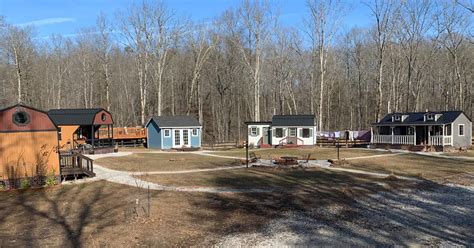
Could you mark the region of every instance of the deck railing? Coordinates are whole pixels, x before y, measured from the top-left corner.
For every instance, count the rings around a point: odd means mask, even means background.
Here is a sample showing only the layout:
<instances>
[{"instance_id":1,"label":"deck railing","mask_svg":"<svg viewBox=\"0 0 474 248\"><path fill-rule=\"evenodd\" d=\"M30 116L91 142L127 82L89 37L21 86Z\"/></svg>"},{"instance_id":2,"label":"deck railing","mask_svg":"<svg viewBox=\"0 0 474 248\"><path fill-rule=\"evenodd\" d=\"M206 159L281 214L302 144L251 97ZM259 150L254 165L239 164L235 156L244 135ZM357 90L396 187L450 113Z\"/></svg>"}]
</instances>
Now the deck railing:
<instances>
[{"instance_id":1,"label":"deck railing","mask_svg":"<svg viewBox=\"0 0 474 248\"><path fill-rule=\"evenodd\" d=\"M86 173L93 173L93 160L79 153L64 153L60 154L60 164L62 173L60 174L64 174L75 173L80 170Z\"/></svg>"}]
</instances>

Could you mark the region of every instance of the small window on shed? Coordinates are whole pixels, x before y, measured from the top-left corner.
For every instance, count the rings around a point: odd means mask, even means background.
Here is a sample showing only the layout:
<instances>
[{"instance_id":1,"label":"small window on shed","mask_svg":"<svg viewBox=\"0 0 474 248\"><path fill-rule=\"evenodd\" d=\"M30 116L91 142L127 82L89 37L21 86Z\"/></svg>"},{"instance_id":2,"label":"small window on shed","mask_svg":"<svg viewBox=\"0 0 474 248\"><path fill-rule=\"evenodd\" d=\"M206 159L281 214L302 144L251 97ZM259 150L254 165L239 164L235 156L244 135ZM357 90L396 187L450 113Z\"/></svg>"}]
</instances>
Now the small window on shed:
<instances>
[{"instance_id":1,"label":"small window on shed","mask_svg":"<svg viewBox=\"0 0 474 248\"><path fill-rule=\"evenodd\" d=\"M312 137L311 133L311 129L307 128L303 128L302 131L302 137L305 138L310 138Z\"/></svg>"},{"instance_id":2,"label":"small window on shed","mask_svg":"<svg viewBox=\"0 0 474 248\"><path fill-rule=\"evenodd\" d=\"M104 113L102 113L101 118L102 121L106 121L107 117L108 116Z\"/></svg>"},{"instance_id":3,"label":"small window on shed","mask_svg":"<svg viewBox=\"0 0 474 248\"><path fill-rule=\"evenodd\" d=\"M170 137L171 136L170 129L165 129L164 132L164 137Z\"/></svg>"},{"instance_id":4,"label":"small window on shed","mask_svg":"<svg viewBox=\"0 0 474 248\"><path fill-rule=\"evenodd\" d=\"M284 136L283 132L283 128L275 128L275 137L278 138L282 138Z\"/></svg>"},{"instance_id":5,"label":"small window on shed","mask_svg":"<svg viewBox=\"0 0 474 248\"><path fill-rule=\"evenodd\" d=\"M459 124L459 136L464 136L464 124Z\"/></svg>"},{"instance_id":6,"label":"small window on shed","mask_svg":"<svg viewBox=\"0 0 474 248\"><path fill-rule=\"evenodd\" d=\"M199 129L195 128L193 129L192 130L192 136L197 136L198 134L198 130Z\"/></svg>"},{"instance_id":7,"label":"small window on shed","mask_svg":"<svg viewBox=\"0 0 474 248\"><path fill-rule=\"evenodd\" d=\"M251 127L250 130L250 135L254 137L258 136L259 134L259 128L257 127Z\"/></svg>"},{"instance_id":8,"label":"small window on shed","mask_svg":"<svg viewBox=\"0 0 474 248\"><path fill-rule=\"evenodd\" d=\"M432 114L427 114L426 116L426 120L431 121L435 120L434 119L434 115Z\"/></svg>"},{"instance_id":9,"label":"small window on shed","mask_svg":"<svg viewBox=\"0 0 474 248\"><path fill-rule=\"evenodd\" d=\"M13 119L13 123L19 126L23 126L28 124L30 122L30 118L28 114L29 113L27 113L23 111L19 111L14 113L12 119Z\"/></svg>"},{"instance_id":10,"label":"small window on shed","mask_svg":"<svg viewBox=\"0 0 474 248\"><path fill-rule=\"evenodd\" d=\"M394 121L398 121L397 122L401 121L401 115L394 115Z\"/></svg>"}]
</instances>

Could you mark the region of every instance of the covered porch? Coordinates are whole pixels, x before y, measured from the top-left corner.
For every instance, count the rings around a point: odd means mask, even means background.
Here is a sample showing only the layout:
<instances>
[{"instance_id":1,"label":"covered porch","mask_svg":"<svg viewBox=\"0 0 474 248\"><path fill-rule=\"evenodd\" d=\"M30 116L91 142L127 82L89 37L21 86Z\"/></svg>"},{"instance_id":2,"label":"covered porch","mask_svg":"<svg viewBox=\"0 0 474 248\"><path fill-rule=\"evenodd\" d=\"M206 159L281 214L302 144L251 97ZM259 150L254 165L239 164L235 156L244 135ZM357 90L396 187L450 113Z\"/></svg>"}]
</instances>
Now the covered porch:
<instances>
[{"instance_id":1,"label":"covered porch","mask_svg":"<svg viewBox=\"0 0 474 248\"><path fill-rule=\"evenodd\" d=\"M452 146L453 142L452 131L452 127L451 123L446 125L391 125L393 126L382 125L372 126L372 138L371 143L376 144L410 145L417 146Z\"/></svg>"}]
</instances>

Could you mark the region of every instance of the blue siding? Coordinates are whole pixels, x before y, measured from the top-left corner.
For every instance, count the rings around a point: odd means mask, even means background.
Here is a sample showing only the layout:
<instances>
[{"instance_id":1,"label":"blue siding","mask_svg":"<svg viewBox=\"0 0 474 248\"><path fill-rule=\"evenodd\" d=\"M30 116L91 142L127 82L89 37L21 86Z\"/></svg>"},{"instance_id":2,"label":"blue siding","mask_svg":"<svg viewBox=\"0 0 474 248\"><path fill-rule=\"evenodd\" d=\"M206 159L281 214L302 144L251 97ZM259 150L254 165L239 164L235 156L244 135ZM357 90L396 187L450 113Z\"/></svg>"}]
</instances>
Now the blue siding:
<instances>
[{"instance_id":1,"label":"blue siding","mask_svg":"<svg viewBox=\"0 0 474 248\"><path fill-rule=\"evenodd\" d=\"M147 126L148 136L148 148L152 148L161 149L161 131L154 121L151 121L149 125Z\"/></svg>"},{"instance_id":2,"label":"blue siding","mask_svg":"<svg viewBox=\"0 0 474 248\"><path fill-rule=\"evenodd\" d=\"M200 147L201 145L201 132L199 128L198 130L198 134L197 136L193 136L192 133L192 129L191 132L191 147Z\"/></svg>"},{"instance_id":3,"label":"blue siding","mask_svg":"<svg viewBox=\"0 0 474 248\"><path fill-rule=\"evenodd\" d=\"M173 131L174 133L174 129L170 129L170 135L169 137L165 137L164 135L164 131L162 132L163 138L163 148L161 149L171 149L172 147L173 142L172 135Z\"/></svg>"}]
</instances>

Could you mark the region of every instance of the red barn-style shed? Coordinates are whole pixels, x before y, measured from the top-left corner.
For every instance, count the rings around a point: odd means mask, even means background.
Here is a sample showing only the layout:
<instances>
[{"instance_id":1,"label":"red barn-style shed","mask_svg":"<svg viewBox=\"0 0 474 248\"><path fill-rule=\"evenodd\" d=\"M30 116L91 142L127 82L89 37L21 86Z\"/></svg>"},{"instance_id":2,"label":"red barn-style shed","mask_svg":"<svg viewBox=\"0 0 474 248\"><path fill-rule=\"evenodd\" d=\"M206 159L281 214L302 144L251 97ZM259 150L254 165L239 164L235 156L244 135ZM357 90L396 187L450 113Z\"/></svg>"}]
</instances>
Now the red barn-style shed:
<instances>
[{"instance_id":1,"label":"red barn-style shed","mask_svg":"<svg viewBox=\"0 0 474 248\"><path fill-rule=\"evenodd\" d=\"M50 118L46 112L22 104L18 104L13 106L0 110L0 179L3 183L12 187L18 187L20 180L25 179L30 180L30 185L40 184L44 181L46 176L56 176L59 180L60 170L58 144L58 128Z\"/></svg>"}]
</instances>

